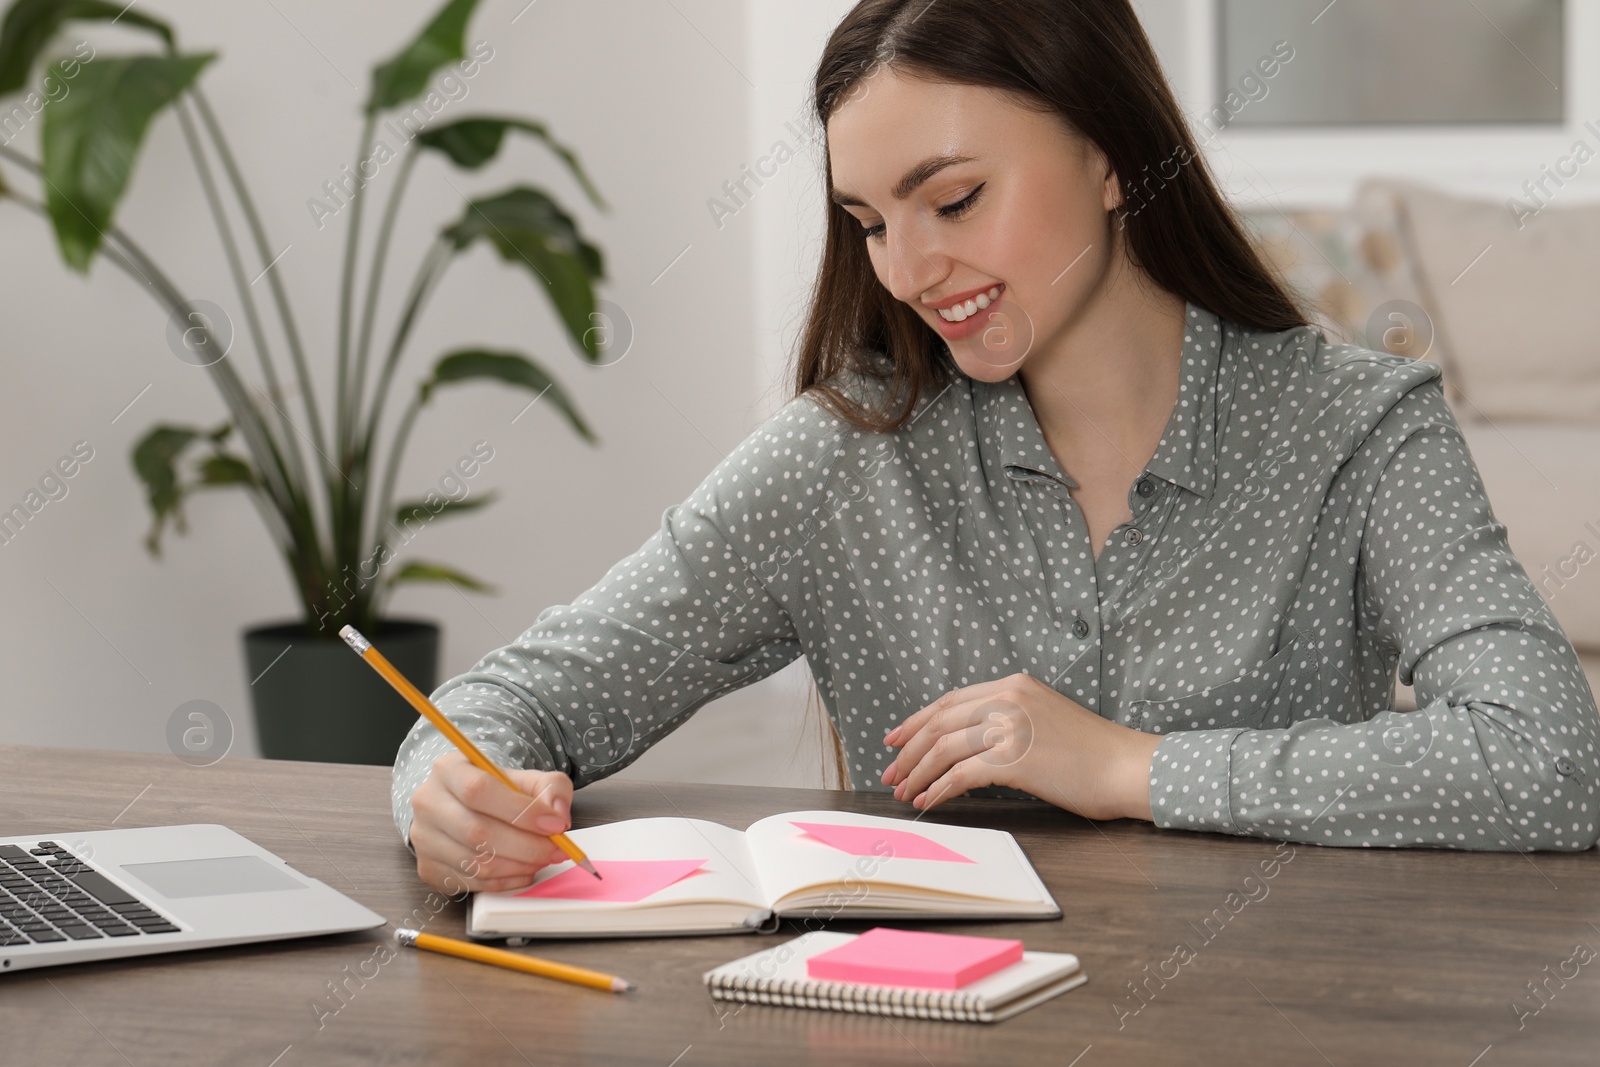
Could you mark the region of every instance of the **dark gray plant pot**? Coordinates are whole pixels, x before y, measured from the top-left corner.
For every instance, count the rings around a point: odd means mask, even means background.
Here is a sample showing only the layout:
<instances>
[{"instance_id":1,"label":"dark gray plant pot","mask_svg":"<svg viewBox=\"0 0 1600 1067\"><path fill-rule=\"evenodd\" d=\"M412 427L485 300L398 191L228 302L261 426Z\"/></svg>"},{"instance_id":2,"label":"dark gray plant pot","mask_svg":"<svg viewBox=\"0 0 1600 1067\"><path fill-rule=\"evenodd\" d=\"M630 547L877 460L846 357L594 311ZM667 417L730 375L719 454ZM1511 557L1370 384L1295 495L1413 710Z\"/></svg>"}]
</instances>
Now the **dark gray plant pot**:
<instances>
[{"instance_id":1,"label":"dark gray plant pot","mask_svg":"<svg viewBox=\"0 0 1600 1067\"><path fill-rule=\"evenodd\" d=\"M392 765L401 741L420 716L376 671L335 635L332 640L311 636L303 622L261 625L244 631L246 662L258 742L266 758L382 765ZM436 687L440 629L436 623L412 619L389 619L376 632L362 631L380 652L425 695Z\"/></svg>"}]
</instances>

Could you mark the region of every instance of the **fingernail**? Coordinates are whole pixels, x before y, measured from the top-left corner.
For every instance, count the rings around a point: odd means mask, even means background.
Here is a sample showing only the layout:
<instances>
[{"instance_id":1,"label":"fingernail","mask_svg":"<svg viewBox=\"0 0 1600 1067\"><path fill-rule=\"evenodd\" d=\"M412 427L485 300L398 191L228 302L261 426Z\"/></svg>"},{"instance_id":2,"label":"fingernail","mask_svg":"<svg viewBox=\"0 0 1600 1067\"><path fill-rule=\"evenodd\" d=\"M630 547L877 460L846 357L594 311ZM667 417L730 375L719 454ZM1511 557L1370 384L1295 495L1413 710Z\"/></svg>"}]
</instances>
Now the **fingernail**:
<instances>
[{"instance_id":1,"label":"fingernail","mask_svg":"<svg viewBox=\"0 0 1600 1067\"><path fill-rule=\"evenodd\" d=\"M563 797L558 797L553 802L553 806L560 817L564 820L570 821L570 811L568 801Z\"/></svg>"},{"instance_id":2,"label":"fingernail","mask_svg":"<svg viewBox=\"0 0 1600 1067\"><path fill-rule=\"evenodd\" d=\"M551 834L563 831L567 824L564 819L552 814L545 814L537 817L534 821L535 828L544 833Z\"/></svg>"},{"instance_id":3,"label":"fingernail","mask_svg":"<svg viewBox=\"0 0 1600 1067\"><path fill-rule=\"evenodd\" d=\"M887 732L884 739L884 743L887 745L893 745L896 741L899 729L900 728L896 727Z\"/></svg>"},{"instance_id":4,"label":"fingernail","mask_svg":"<svg viewBox=\"0 0 1600 1067\"><path fill-rule=\"evenodd\" d=\"M927 794L925 790L916 796L912 801L912 806L919 809L923 807Z\"/></svg>"}]
</instances>

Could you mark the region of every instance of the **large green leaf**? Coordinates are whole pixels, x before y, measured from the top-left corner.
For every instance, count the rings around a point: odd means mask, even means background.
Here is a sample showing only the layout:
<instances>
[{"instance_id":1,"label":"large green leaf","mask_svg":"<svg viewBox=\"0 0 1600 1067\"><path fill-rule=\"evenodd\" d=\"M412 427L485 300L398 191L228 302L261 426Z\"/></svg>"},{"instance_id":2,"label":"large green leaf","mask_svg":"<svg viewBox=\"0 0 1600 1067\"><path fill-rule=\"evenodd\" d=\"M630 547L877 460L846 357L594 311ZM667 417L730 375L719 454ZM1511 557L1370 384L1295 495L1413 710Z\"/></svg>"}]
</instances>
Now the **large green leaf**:
<instances>
[{"instance_id":1,"label":"large green leaf","mask_svg":"<svg viewBox=\"0 0 1600 1067\"><path fill-rule=\"evenodd\" d=\"M463 169L478 169L497 155L506 132L514 130L530 134L541 140L564 161L571 172L597 207L609 209L598 191L583 170L575 154L553 138L543 124L524 119L477 116L430 128L417 135L416 142L419 146L441 152Z\"/></svg>"},{"instance_id":2,"label":"large green leaf","mask_svg":"<svg viewBox=\"0 0 1600 1067\"><path fill-rule=\"evenodd\" d=\"M457 501L445 498L436 494L430 494L430 500L436 495L439 502L438 506L431 505L428 499L403 503L395 510L394 523L402 528L406 522L413 519L425 524L431 518L478 509L491 503L497 498L497 494L490 492L477 497Z\"/></svg>"},{"instance_id":3,"label":"large green leaf","mask_svg":"<svg viewBox=\"0 0 1600 1067\"><path fill-rule=\"evenodd\" d=\"M258 478L252 466L243 458L230 454L218 452L205 458L197 467L199 485L209 487L241 485L254 485L258 483Z\"/></svg>"},{"instance_id":4,"label":"large green leaf","mask_svg":"<svg viewBox=\"0 0 1600 1067\"><path fill-rule=\"evenodd\" d=\"M136 473L145 485L151 509L159 521L178 504L181 494L177 460L185 449L204 434L195 428L158 425L137 442L133 451L132 460Z\"/></svg>"},{"instance_id":5,"label":"large green leaf","mask_svg":"<svg viewBox=\"0 0 1600 1067\"><path fill-rule=\"evenodd\" d=\"M254 471L244 460L220 451L220 445L232 430L232 422L225 422L216 429L208 431L192 427L159 424L151 429L136 443L132 453L132 462L137 475L145 487L154 523L144 542L150 554L160 556L159 539L169 519L181 533L185 531L181 502L192 486L185 485L179 471L179 460L192 445L206 441L218 450L200 462L195 486L252 484L257 480Z\"/></svg>"},{"instance_id":6,"label":"large green leaf","mask_svg":"<svg viewBox=\"0 0 1600 1067\"><path fill-rule=\"evenodd\" d=\"M466 25L477 4L477 0L449 0L414 40L389 60L374 68L371 92L365 108L368 115L396 106L420 94L435 71L441 66L465 58L464 41Z\"/></svg>"},{"instance_id":7,"label":"large green leaf","mask_svg":"<svg viewBox=\"0 0 1600 1067\"><path fill-rule=\"evenodd\" d=\"M441 358L428 378L419 384L419 399L423 404L429 400L435 388L441 385L476 380L493 380L527 389L544 396L563 413L576 432L592 445L599 440L582 418L571 399L557 382L542 368L521 354L480 349L464 349L452 352Z\"/></svg>"},{"instance_id":8,"label":"large green leaf","mask_svg":"<svg viewBox=\"0 0 1600 1067\"><path fill-rule=\"evenodd\" d=\"M460 220L441 232L459 250L481 238L490 242L505 260L524 265L541 280L567 330L591 363L598 363L601 355L599 331L592 328L595 310L594 281L605 277L602 251L582 238L573 219L542 191L520 185L495 196L469 202Z\"/></svg>"},{"instance_id":9,"label":"large green leaf","mask_svg":"<svg viewBox=\"0 0 1600 1067\"><path fill-rule=\"evenodd\" d=\"M15 0L0 27L0 96L16 91L24 85L41 52L62 25L71 20L115 21L149 30L161 36L169 49L175 47L175 39L169 26L160 20L131 11L129 4L103 2L99 0Z\"/></svg>"},{"instance_id":10,"label":"large green leaf","mask_svg":"<svg viewBox=\"0 0 1600 1067\"><path fill-rule=\"evenodd\" d=\"M132 455L132 461L136 474L144 484L153 522L145 541L148 552L159 556L159 539L167 521L172 519L180 531L184 529L181 505L183 490L177 466L178 459L191 444L206 436L200 429L162 424L154 427L136 443Z\"/></svg>"},{"instance_id":11,"label":"large green leaf","mask_svg":"<svg viewBox=\"0 0 1600 1067\"><path fill-rule=\"evenodd\" d=\"M195 55L102 57L80 67L72 91L45 109L42 130L43 175L47 183L46 202L64 260L75 270L86 272L127 184L146 131L153 116L186 90L215 53Z\"/></svg>"},{"instance_id":12,"label":"large green leaf","mask_svg":"<svg viewBox=\"0 0 1600 1067\"><path fill-rule=\"evenodd\" d=\"M477 592L494 592L495 588L445 565L418 561L408 563L389 577L387 581L390 586L403 582L414 582L421 581L444 582Z\"/></svg>"}]
</instances>

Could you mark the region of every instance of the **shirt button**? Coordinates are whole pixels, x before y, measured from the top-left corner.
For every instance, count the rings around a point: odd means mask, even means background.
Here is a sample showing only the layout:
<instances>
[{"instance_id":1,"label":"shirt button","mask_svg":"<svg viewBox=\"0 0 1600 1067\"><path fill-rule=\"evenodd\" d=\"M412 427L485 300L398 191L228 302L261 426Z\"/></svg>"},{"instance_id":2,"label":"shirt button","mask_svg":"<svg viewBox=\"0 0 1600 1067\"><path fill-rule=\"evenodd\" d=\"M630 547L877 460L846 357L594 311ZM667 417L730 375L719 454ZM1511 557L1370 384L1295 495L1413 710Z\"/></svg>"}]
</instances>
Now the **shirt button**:
<instances>
[{"instance_id":1,"label":"shirt button","mask_svg":"<svg viewBox=\"0 0 1600 1067\"><path fill-rule=\"evenodd\" d=\"M1147 478L1140 480L1137 484L1136 491L1139 496L1147 498L1153 494L1155 490L1153 483Z\"/></svg>"},{"instance_id":2,"label":"shirt button","mask_svg":"<svg viewBox=\"0 0 1600 1067\"><path fill-rule=\"evenodd\" d=\"M1576 767L1571 760L1563 756L1557 759L1555 763L1556 770L1563 776L1570 776L1576 774Z\"/></svg>"},{"instance_id":3,"label":"shirt button","mask_svg":"<svg viewBox=\"0 0 1600 1067\"><path fill-rule=\"evenodd\" d=\"M1086 638L1090 631L1090 627L1086 620L1080 618L1073 624L1073 630L1077 637L1082 638Z\"/></svg>"},{"instance_id":4,"label":"shirt button","mask_svg":"<svg viewBox=\"0 0 1600 1067\"><path fill-rule=\"evenodd\" d=\"M1128 530L1125 536L1125 543L1131 546L1140 544L1143 539L1142 531L1135 527Z\"/></svg>"}]
</instances>

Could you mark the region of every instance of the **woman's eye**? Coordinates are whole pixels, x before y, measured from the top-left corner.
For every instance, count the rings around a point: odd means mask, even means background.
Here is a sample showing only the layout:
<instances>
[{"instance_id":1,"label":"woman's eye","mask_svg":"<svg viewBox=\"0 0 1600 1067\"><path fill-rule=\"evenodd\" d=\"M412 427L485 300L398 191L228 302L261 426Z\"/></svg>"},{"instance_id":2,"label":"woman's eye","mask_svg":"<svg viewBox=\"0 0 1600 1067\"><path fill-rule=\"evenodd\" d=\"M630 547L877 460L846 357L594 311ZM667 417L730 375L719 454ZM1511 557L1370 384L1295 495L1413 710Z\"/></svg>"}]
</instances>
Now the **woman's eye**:
<instances>
[{"instance_id":1,"label":"woman's eye","mask_svg":"<svg viewBox=\"0 0 1600 1067\"><path fill-rule=\"evenodd\" d=\"M973 191L960 201L939 208L937 212L941 217L950 218L957 218L969 211L977 201L985 183L981 183ZM862 228L862 239L881 238L885 230L885 224L880 223L874 226Z\"/></svg>"},{"instance_id":2,"label":"woman's eye","mask_svg":"<svg viewBox=\"0 0 1600 1067\"><path fill-rule=\"evenodd\" d=\"M947 205L939 209L938 214L942 217L958 217L966 213L977 201L985 183L976 187L968 196L953 204Z\"/></svg>"}]
</instances>

